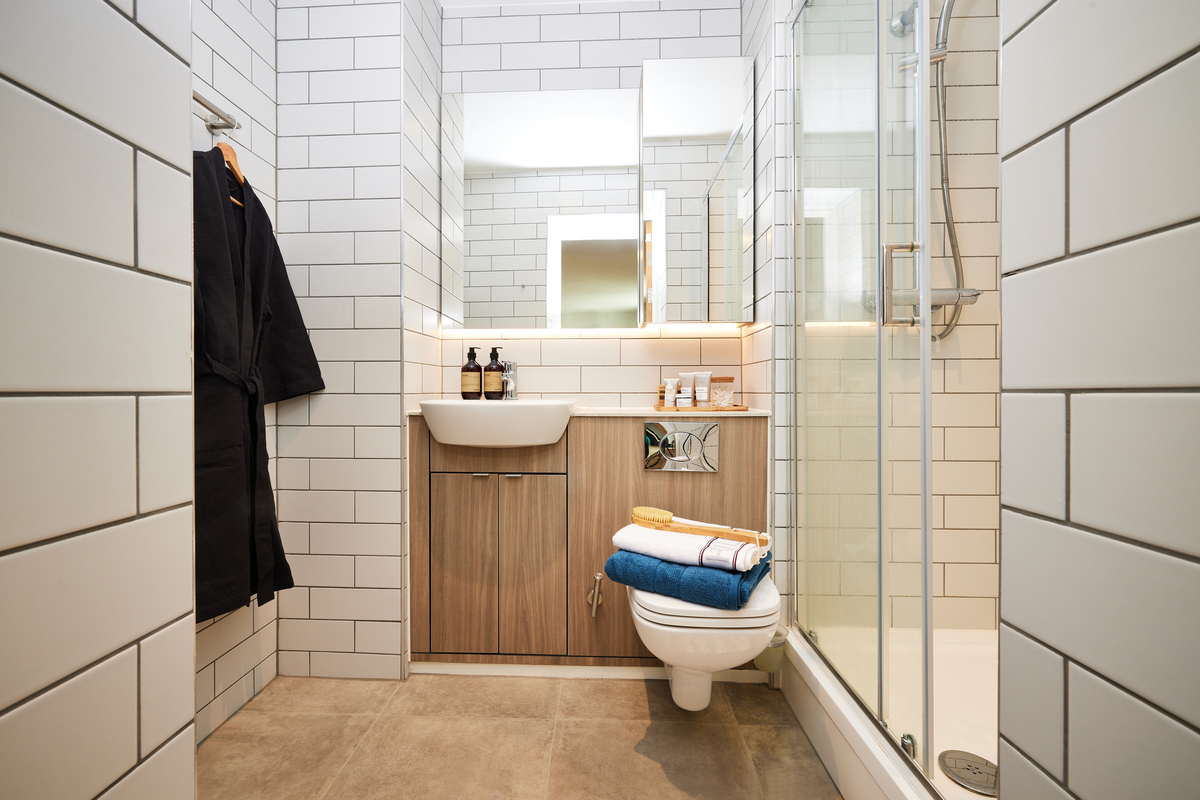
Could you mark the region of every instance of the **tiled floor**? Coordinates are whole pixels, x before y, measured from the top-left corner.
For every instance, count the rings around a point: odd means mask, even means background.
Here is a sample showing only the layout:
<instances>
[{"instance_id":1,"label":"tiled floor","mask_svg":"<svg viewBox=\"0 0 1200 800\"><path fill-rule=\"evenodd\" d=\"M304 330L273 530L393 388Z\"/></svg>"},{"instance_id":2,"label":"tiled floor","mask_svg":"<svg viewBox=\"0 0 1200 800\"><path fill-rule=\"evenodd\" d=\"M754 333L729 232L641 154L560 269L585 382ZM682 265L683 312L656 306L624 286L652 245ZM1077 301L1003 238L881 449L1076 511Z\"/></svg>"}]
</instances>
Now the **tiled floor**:
<instances>
[{"instance_id":1,"label":"tiled floor","mask_svg":"<svg viewBox=\"0 0 1200 800\"><path fill-rule=\"evenodd\" d=\"M702 712L685 712L673 705L666 682L655 681L416 675L406 682L342 680L279 677L200 745L197 758L198 800L372 800L408 798L516 798L634 800L698 798L736 799L840 800L840 796L781 694L761 684L715 684L711 706Z\"/></svg>"}]
</instances>

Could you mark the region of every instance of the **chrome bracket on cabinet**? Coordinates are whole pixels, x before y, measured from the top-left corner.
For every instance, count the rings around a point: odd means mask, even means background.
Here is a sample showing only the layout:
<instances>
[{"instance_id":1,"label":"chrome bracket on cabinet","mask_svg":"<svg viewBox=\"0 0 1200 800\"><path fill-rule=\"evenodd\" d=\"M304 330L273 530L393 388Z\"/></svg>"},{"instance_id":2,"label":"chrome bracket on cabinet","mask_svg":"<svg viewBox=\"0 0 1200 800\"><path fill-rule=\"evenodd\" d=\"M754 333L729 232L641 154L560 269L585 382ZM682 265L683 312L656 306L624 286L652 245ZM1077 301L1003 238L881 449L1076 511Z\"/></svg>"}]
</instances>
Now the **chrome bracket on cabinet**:
<instances>
[{"instance_id":1,"label":"chrome bracket on cabinet","mask_svg":"<svg viewBox=\"0 0 1200 800\"><path fill-rule=\"evenodd\" d=\"M644 422L644 470L717 472L719 460L719 422L698 423L655 420Z\"/></svg>"}]
</instances>

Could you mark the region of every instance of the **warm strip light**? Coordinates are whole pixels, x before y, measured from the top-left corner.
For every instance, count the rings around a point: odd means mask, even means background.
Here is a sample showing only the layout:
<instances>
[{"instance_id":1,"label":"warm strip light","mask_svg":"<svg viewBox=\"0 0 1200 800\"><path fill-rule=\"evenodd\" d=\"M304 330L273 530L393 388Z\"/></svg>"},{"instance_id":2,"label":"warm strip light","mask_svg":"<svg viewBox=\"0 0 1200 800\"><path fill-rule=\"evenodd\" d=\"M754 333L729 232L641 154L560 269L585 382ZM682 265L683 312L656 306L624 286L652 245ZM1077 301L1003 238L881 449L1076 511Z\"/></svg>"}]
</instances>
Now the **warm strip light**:
<instances>
[{"instance_id":1,"label":"warm strip light","mask_svg":"<svg viewBox=\"0 0 1200 800\"><path fill-rule=\"evenodd\" d=\"M707 335L730 334L739 331L743 326L737 323L659 323L648 325L644 328L536 329L470 329L464 328L444 329L442 338L450 340L519 338L523 339L536 338L645 338L648 331L666 332L674 336L686 334L701 338Z\"/></svg>"},{"instance_id":2,"label":"warm strip light","mask_svg":"<svg viewBox=\"0 0 1200 800\"><path fill-rule=\"evenodd\" d=\"M876 323L871 321L809 321L804 323L804 327L874 327Z\"/></svg>"}]
</instances>

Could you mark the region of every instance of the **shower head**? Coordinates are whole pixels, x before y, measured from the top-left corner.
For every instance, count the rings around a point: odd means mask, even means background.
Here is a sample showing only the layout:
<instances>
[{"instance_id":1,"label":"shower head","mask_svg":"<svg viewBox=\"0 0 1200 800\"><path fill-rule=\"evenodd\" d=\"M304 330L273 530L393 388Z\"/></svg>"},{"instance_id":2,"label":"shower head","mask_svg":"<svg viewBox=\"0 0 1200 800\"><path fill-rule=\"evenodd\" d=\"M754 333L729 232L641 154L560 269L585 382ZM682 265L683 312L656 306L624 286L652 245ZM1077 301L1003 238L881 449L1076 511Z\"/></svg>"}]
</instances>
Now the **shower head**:
<instances>
[{"instance_id":1,"label":"shower head","mask_svg":"<svg viewBox=\"0 0 1200 800\"><path fill-rule=\"evenodd\" d=\"M897 37L903 37L911 30L916 14L917 2L915 1L905 10L895 15L890 22L890 30L893 35Z\"/></svg>"}]
</instances>

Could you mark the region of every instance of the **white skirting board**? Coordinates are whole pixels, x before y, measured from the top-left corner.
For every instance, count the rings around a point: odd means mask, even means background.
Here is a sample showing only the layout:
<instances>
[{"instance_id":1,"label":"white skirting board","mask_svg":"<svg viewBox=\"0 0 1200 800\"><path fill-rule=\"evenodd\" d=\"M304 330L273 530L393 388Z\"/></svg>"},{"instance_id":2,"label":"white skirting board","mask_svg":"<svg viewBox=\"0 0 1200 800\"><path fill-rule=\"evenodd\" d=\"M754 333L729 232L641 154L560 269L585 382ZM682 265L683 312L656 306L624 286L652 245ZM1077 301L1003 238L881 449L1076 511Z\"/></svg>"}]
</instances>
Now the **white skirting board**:
<instances>
[{"instance_id":1,"label":"white skirting board","mask_svg":"<svg viewBox=\"0 0 1200 800\"><path fill-rule=\"evenodd\" d=\"M450 663L412 661L410 665L411 674L466 675L479 675L597 679L666 680L665 668L659 667L555 665ZM767 683L768 674L757 670L726 670L714 674L714 681L737 683Z\"/></svg>"},{"instance_id":2,"label":"white skirting board","mask_svg":"<svg viewBox=\"0 0 1200 800\"><path fill-rule=\"evenodd\" d=\"M847 800L936 800L901 761L901 757L884 739L885 735L872 723L826 665L802 637L792 630L786 645L787 660L783 669L782 686L784 695L839 790Z\"/></svg>"}]
</instances>

